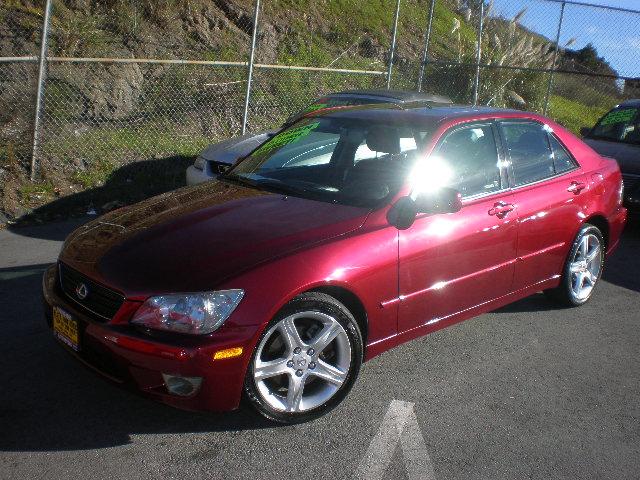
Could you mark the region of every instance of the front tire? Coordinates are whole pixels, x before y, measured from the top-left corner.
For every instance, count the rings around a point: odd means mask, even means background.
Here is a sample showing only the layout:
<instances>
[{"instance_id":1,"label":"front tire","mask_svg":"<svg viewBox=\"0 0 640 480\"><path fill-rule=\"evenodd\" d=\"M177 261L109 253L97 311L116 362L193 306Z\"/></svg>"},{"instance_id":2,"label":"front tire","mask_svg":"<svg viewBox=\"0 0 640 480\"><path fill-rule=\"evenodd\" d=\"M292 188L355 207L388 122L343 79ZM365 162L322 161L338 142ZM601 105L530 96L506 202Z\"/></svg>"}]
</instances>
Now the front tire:
<instances>
[{"instance_id":1,"label":"front tire","mask_svg":"<svg viewBox=\"0 0 640 480\"><path fill-rule=\"evenodd\" d=\"M590 299L603 271L605 258L604 245L605 245L602 233L595 225L585 224L580 230L573 243L564 267L560 285L556 288L543 291L549 298L566 306L574 307L583 305Z\"/></svg>"},{"instance_id":2,"label":"front tire","mask_svg":"<svg viewBox=\"0 0 640 480\"><path fill-rule=\"evenodd\" d=\"M265 329L257 345L246 373L244 388L246 397L255 409L265 417L281 423L299 423L314 419L326 413L337 405L346 397L357 377L363 358L363 342L360 330L354 317L344 305L331 296L317 292L308 292L298 296L285 305Z\"/></svg>"}]
</instances>

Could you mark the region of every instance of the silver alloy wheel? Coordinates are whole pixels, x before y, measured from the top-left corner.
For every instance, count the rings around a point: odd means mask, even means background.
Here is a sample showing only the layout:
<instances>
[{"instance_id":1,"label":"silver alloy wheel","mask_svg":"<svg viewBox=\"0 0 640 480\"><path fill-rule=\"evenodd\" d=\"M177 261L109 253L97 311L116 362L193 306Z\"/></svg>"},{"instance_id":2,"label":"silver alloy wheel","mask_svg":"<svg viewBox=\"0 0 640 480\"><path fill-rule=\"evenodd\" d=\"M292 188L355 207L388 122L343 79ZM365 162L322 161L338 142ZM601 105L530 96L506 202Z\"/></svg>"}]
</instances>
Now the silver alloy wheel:
<instances>
[{"instance_id":1,"label":"silver alloy wheel","mask_svg":"<svg viewBox=\"0 0 640 480\"><path fill-rule=\"evenodd\" d=\"M302 311L285 317L270 328L258 346L254 359L253 372L256 387L263 400L276 410L288 412L300 412L310 410L324 404L338 391L347 378L351 362L351 346L348 335L341 324L331 316L317 311ZM314 332L310 339L304 341L301 332L305 333ZM273 345L281 345L273 359Z\"/></svg>"},{"instance_id":2,"label":"silver alloy wheel","mask_svg":"<svg viewBox=\"0 0 640 480\"><path fill-rule=\"evenodd\" d=\"M584 300L589 297L600 275L602 263L602 254L601 243L598 237L593 234L587 234L582 237L578 247L570 264L571 288L573 294L577 300Z\"/></svg>"}]
</instances>

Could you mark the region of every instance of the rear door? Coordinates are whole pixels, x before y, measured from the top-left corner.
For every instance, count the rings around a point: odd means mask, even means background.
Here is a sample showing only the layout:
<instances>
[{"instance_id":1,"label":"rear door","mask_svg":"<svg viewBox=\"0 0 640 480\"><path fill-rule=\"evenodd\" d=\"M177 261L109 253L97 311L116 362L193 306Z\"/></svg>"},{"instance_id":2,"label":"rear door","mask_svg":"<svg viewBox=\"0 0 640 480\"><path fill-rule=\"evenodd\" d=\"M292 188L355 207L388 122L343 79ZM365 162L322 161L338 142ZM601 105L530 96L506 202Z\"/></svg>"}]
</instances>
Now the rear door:
<instances>
[{"instance_id":1,"label":"rear door","mask_svg":"<svg viewBox=\"0 0 640 480\"><path fill-rule=\"evenodd\" d=\"M581 203L588 187L588 181L576 162L548 126L534 121L506 120L499 122L501 135L508 155L513 196L513 200L518 210L518 245L513 290L518 290L560 275L582 212Z\"/></svg>"},{"instance_id":2,"label":"rear door","mask_svg":"<svg viewBox=\"0 0 640 480\"><path fill-rule=\"evenodd\" d=\"M464 206L458 213L418 216L411 228L399 231L399 285L400 295L399 330L404 331L423 325L443 321L455 314L506 294L510 291L513 278L517 233L517 214L507 183L507 176L498 153L497 132L492 122L464 124L447 132L427 162L438 162L451 172L449 185L462 193ZM439 170L435 168L426 172L436 176Z\"/></svg>"}]
</instances>

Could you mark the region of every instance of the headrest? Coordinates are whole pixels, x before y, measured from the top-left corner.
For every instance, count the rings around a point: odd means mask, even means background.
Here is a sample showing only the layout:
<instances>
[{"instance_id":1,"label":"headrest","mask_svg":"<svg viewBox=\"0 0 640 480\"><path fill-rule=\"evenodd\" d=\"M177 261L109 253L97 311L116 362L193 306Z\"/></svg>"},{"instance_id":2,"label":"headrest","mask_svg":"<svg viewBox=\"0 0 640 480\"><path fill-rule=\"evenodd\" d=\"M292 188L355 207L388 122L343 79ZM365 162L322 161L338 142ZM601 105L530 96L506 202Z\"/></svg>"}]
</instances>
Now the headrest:
<instances>
[{"instance_id":1,"label":"headrest","mask_svg":"<svg viewBox=\"0 0 640 480\"><path fill-rule=\"evenodd\" d=\"M398 154L401 152L400 145L400 136L397 128L385 126L372 126L368 131L366 139L367 146L371 151L393 154Z\"/></svg>"}]
</instances>

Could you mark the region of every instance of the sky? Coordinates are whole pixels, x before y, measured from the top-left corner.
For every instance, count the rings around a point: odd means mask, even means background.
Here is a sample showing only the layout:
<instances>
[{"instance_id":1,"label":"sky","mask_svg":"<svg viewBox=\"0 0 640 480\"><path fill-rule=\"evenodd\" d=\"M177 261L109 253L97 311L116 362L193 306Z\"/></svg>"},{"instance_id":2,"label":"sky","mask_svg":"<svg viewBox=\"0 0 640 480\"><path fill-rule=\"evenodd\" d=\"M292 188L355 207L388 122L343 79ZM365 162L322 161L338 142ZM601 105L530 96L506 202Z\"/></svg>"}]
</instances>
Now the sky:
<instances>
[{"instance_id":1,"label":"sky","mask_svg":"<svg viewBox=\"0 0 640 480\"><path fill-rule=\"evenodd\" d=\"M586 7L579 5L567 4L565 10L559 45L563 46L573 39L573 43L568 48L579 49L591 42L598 51L621 76L640 77L640 14L613 11L594 7ZM538 0L494 0L494 15L499 14L507 18L512 18L521 10L526 7L526 12L520 23L526 27L543 35L550 39L555 40L560 13L560 3ZM587 3L637 10L640 10L640 0L588 0Z\"/></svg>"}]
</instances>

